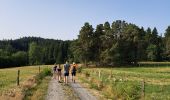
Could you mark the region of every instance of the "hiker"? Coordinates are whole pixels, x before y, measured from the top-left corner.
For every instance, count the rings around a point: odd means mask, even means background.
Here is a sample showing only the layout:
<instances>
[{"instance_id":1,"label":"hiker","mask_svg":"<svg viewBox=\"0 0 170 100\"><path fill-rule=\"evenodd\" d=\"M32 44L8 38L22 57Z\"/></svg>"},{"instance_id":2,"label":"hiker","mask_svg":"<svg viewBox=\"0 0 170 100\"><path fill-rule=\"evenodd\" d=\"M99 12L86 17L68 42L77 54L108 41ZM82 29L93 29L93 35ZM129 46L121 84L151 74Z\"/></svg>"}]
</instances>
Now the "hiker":
<instances>
[{"instance_id":1,"label":"hiker","mask_svg":"<svg viewBox=\"0 0 170 100\"><path fill-rule=\"evenodd\" d=\"M68 84L68 79L70 67L70 65L67 61L66 64L65 63L63 67L64 71L64 80L65 84Z\"/></svg>"},{"instance_id":2,"label":"hiker","mask_svg":"<svg viewBox=\"0 0 170 100\"><path fill-rule=\"evenodd\" d=\"M58 73L57 74L58 78L58 82L61 82L61 70L60 63L58 67L57 66L57 71Z\"/></svg>"},{"instance_id":3,"label":"hiker","mask_svg":"<svg viewBox=\"0 0 170 100\"><path fill-rule=\"evenodd\" d=\"M54 64L53 71L53 79L56 79L57 70L57 66L58 65Z\"/></svg>"},{"instance_id":4,"label":"hiker","mask_svg":"<svg viewBox=\"0 0 170 100\"><path fill-rule=\"evenodd\" d=\"M72 82L76 83L75 82L75 78L76 74L77 64L76 65L74 61L71 67L72 80Z\"/></svg>"}]
</instances>

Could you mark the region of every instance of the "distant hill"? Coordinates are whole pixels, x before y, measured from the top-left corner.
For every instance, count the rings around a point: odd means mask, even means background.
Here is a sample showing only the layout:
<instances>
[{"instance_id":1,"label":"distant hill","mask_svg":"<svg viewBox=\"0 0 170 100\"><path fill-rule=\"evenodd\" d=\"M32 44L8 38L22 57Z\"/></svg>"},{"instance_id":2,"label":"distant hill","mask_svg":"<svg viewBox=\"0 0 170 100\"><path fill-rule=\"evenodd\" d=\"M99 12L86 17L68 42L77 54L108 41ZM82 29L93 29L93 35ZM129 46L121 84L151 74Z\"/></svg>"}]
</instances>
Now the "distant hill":
<instances>
[{"instance_id":1,"label":"distant hill","mask_svg":"<svg viewBox=\"0 0 170 100\"><path fill-rule=\"evenodd\" d=\"M38 49L39 49L37 53L36 51L38 50L33 50L35 53L33 58L37 58L34 56L39 56L35 54L38 54L41 50L41 53L39 54L41 57L42 58L38 61L31 61L34 62L30 64L46 64L63 63L67 60L69 55L71 56L71 54L69 51L69 47L72 41L66 41L50 39L46 39L39 37L24 37L19 39L13 40L1 40L0 43L0 67L20 66L25 65L29 65L31 59L29 59L31 55L29 55L29 50L37 48ZM30 45L32 43L36 44L37 47L31 48ZM23 61L21 60L26 59ZM37 60L35 59L34 59L32 60Z\"/></svg>"}]
</instances>

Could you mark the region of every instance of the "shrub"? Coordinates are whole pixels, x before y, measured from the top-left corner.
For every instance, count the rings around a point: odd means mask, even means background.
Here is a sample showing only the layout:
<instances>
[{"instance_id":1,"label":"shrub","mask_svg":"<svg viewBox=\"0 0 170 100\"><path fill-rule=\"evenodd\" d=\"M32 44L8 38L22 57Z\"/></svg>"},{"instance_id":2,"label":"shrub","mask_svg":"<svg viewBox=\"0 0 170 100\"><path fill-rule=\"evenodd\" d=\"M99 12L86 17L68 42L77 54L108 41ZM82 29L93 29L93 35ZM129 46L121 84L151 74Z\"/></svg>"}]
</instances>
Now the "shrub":
<instances>
[{"instance_id":1,"label":"shrub","mask_svg":"<svg viewBox=\"0 0 170 100\"><path fill-rule=\"evenodd\" d=\"M47 68L43 69L42 73L46 76L48 76L52 75L51 69L50 68Z\"/></svg>"},{"instance_id":2,"label":"shrub","mask_svg":"<svg viewBox=\"0 0 170 100\"><path fill-rule=\"evenodd\" d=\"M90 73L87 71L86 70L85 75L86 77L90 77Z\"/></svg>"},{"instance_id":3,"label":"shrub","mask_svg":"<svg viewBox=\"0 0 170 100\"><path fill-rule=\"evenodd\" d=\"M51 69L49 68L44 68L46 69L42 69L44 70L38 74L35 78L38 84L40 81L40 79L41 81L44 77L52 75Z\"/></svg>"},{"instance_id":4,"label":"shrub","mask_svg":"<svg viewBox=\"0 0 170 100\"><path fill-rule=\"evenodd\" d=\"M78 67L77 69L77 73L81 73L83 68L84 67Z\"/></svg>"}]
</instances>

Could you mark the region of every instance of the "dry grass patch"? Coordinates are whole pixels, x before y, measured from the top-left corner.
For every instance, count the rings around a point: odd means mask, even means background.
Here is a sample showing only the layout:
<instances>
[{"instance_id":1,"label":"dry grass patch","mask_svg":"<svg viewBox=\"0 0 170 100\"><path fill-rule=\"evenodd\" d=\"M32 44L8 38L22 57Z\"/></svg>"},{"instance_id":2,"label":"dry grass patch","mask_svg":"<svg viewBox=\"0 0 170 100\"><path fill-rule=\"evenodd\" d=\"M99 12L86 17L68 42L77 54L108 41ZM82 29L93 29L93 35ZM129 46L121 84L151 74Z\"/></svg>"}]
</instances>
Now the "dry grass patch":
<instances>
[{"instance_id":1,"label":"dry grass patch","mask_svg":"<svg viewBox=\"0 0 170 100\"><path fill-rule=\"evenodd\" d=\"M26 66L22 67L10 68L0 69L0 100L22 100L24 96L23 91L23 90L34 87L36 84L35 77L39 72L39 66ZM18 86L16 85L17 73L18 70L20 70L20 86ZM52 66L40 66L41 70L41 71L45 68L50 67Z\"/></svg>"}]
</instances>

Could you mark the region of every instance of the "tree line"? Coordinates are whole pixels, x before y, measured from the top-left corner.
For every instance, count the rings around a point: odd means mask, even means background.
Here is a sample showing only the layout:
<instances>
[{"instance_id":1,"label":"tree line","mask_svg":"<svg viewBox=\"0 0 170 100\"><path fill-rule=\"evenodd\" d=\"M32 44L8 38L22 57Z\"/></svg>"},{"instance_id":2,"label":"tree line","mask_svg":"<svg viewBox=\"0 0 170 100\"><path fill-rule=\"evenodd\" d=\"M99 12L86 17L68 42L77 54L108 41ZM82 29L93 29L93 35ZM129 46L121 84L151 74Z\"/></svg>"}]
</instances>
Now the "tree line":
<instances>
[{"instance_id":1,"label":"tree line","mask_svg":"<svg viewBox=\"0 0 170 100\"><path fill-rule=\"evenodd\" d=\"M0 41L0 66L1 68L6 67L10 67L21 66L30 65L49 64L60 63L64 63L68 58L69 60L69 49L68 49L71 42L72 41L66 41L49 39L45 39L38 37L26 37L15 40L6 40Z\"/></svg>"},{"instance_id":2,"label":"tree line","mask_svg":"<svg viewBox=\"0 0 170 100\"><path fill-rule=\"evenodd\" d=\"M50 39L45 39L38 37L24 37L19 39L13 40L0 40L0 67L9 67L29 65L47 64L62 63L66 61L73 61L83 63L87 65L89 63L99 65L108 65L112 66L119 65L134 65L141 61L170 61L170 26L167 27L166 31L163 36L159 35L158 31L157 31L156 27L152 29L150 28L145 29L134 24L125 22L125 21L118 20L111 23L107 22L97 25L95 29L93 26L86 22L81 28L78 37L78 39L74 40L67 41Z\"/></svg>"},{"instance_id":3,"label":"tree line","mask_svg":"<svg viewBox=\"0 0 170 100\"><path fill-rule=\"evenodd\" d=\"M80 60L86 64L91 63L98 65L109 65L113 66L118 65L134 65L138 63L136 62L143 61L169 61L170 59L170 26L166 29L165 36L160 36L155 26L153 29L149 28L145 29L134 24L125 22L126 21L116 20L118 21L114 21L111 25L109 22L104 22L106 23L97 25L95 29L89 23L85 23L83 27L81 27L78 37L79 38L72 43L73 47L72 49L73 53L76 57L74 58L79 58Z\"/></svg>"}]
</instances>

